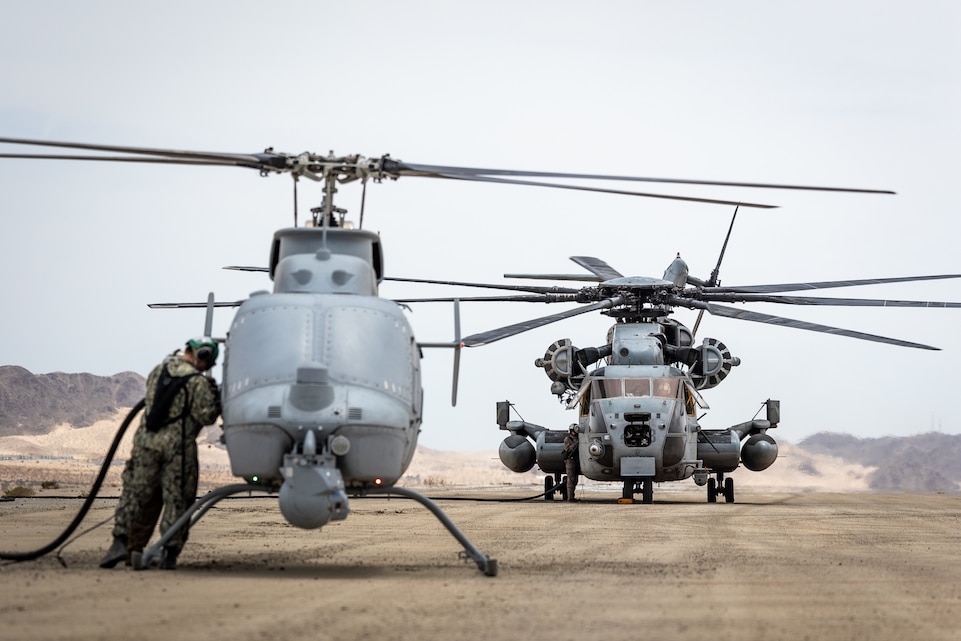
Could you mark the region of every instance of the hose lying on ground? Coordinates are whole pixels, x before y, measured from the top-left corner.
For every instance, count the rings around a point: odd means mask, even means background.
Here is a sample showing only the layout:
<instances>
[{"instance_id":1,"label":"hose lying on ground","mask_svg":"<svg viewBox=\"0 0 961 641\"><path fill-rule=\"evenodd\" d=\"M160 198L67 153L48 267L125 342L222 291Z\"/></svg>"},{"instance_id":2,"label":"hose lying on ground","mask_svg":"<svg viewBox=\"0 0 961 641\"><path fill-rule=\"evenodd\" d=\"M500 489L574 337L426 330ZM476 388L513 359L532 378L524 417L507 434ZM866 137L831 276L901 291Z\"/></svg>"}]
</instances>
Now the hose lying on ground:
<instances>
[{"instance_id":1,"label":"hose lying on ground","mask_svg":"<svg viewBox=\"0 0 961 641\"><path fill-rule=\"evenodd\" d=\"M131 410L120 427L109 449L99 473L83 505L77 515L65 531L55 540L49 544L35 551L22 553L0 552L0 560L7 560L16 562L34 560L54 550L70 536L80 524L93 503L109 469L110 465L123 436L133 419L145 407L145 400L141 399Z\"/></svg>"}]
</instances>

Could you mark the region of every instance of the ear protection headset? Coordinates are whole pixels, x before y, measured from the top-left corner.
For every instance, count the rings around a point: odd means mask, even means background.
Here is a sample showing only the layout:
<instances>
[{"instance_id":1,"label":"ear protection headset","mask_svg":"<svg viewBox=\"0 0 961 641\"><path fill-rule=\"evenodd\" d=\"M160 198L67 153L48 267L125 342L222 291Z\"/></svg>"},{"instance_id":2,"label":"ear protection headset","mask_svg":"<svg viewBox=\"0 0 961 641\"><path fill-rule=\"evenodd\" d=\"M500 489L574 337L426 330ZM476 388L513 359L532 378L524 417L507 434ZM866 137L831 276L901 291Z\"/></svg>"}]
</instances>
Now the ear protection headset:
<instances>
[{"instance_id":1,"label":"ear protection headset","mask_svg":"<svg viewBox=\"0 0 961 641\"><path fill-rule=\"evenodd\" d=\"M210 367L214 366L219 351L216 342L206 336L201 338L191 339L187 341L187 346L191 348L198 361L202 361Z\"/></svg>"},{"instance_id":2,"label":"ear protection headset","mask_svg":"<svg viewBox=\"0 0 961 641\"><path fill-rule=\"evenodd\" d=\"M195 351L196 358L210 365L214 364L215 358L213 355L213 350L210 348L205 346Z\"/></svg>"}]
</instances>

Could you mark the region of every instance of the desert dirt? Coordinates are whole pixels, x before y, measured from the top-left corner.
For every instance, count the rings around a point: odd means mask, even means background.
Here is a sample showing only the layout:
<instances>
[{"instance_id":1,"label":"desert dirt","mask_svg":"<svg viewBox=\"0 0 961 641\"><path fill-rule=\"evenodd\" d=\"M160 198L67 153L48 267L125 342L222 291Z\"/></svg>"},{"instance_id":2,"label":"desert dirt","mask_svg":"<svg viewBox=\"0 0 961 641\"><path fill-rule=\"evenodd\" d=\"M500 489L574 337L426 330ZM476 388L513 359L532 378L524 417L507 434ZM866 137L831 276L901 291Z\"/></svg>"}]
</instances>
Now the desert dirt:
<instances>
[{"instance_id":1,"label":"desert dirt","mask_svg":"<svg viewBox=\"0 0 961 641\"><path fill-rule=\"evenodd\" d=\"M317 530L302 531L284 522L275 497L234 499L221 502L194 527L176 572L96 567L110 540L109 522L67 544L61 551L34 561L0 564L0 639L269 639L273 641L316 639L638 640L679 636L696 639L927 639L958 639L961 629L961 495L739 491L736 503L707 504L700 489L656 489L654 505L618 505L619 488L584 487L581 503L489 500L531 497L532 489L448 487L424 489L481 551L498 560L499 575L490 578L457 556L462 547L423 506L402 498L353 498L350 517ZM0 503L0 547L4 552L36 550L56 538L80 509L81 499L24 498ZM115 500L98 498L77 533L111 518Z\"/></svg>"}]
</instances>

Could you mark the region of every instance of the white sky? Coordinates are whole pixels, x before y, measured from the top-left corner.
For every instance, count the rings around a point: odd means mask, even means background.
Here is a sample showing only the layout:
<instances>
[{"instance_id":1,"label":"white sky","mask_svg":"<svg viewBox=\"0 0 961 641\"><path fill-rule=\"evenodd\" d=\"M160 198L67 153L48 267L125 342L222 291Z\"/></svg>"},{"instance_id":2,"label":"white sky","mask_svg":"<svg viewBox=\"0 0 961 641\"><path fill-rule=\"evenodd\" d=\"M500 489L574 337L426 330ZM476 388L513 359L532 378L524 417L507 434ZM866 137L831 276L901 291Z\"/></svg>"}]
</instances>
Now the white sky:
<instances>
[{"instance_id":1,"label":"white sky","mask_svg":"<svg viewBox=\"0 0 961 641\"><path fill-rule=\"evenodd\" d=\"M651 191L771 202L780 210L741 210L720 274L726 285L961 273L957 185L961 6L953 2L643 2L495 1L468 3L410 2L4 2L0 15L0 136L227 152L284 151L393 156L414 163L894 189L896 196L652 187ZM266 265L272 232L292 223L290 179L242 169L0 160L0 259L4 313L0 315L0 364L20 365L36 373L148 371L162 356L202 330L203 312L147 310L149 302L240 299L271 284L264 275L223 272L227 264ZM388 275L498 282L504 272L576 272L571 255L599 256L627 275L660 276L677 251L705 279L716 261L732 208L558 190L409 178L368 187L365 227L382 233ZM711 429L750 419L767 397L782 400L781 439L795 442L822 429L872 436L961 431L955 400L961 350L961 310L850 309L755 305L750 309L939 346L943 351L929 352L720 318L706 317L697 335L721 339L743 362L722 385L704 394L713 407L701 423ZM451 353L434 349L424 355L426 407L421 444L438 449L495 449L504 435L494 423L494 401L510 399L528 421L560 429L577 418L559 406L534 362L554 340L568 336L580 347L602 344L610 319L591 314L464 353L458 407L450 408ZM463 305L464 335L562 310L560 305ZM961 281L825 291L825 295L961 301ZM420 341L449 340L453 331L449 305L417 306L410 318ZM455 294L456 290L384 284L381 294L391 297ZM360 188L343 186L337 204L359 214ZM320 188L301 181L301 211L318 204ZM215 334L226 334L231 313L216 317ZM680 309L676 317L691 325L696 313Z\"/></svg>"}]
</instances>

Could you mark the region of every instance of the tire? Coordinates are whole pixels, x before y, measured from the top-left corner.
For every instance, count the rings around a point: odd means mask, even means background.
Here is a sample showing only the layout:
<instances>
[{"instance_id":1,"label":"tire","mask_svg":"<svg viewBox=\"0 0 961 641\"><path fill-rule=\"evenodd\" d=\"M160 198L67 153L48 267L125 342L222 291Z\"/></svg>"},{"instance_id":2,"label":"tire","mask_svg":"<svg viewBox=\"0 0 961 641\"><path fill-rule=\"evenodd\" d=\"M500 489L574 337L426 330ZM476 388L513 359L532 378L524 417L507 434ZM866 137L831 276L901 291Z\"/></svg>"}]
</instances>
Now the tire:
<instances>
[{"instance_id":1,"label":"tire","mask_svg":"<svg viewBox=\"0 0 961 641\"><path fill-rule=\"evenodd\" d=\"M717 481L713 478L709 478L707 484L707 501L710 503L716 503L717 499Z\"/></svg>"},{"instance_id":2,"label":"tire","mask_svg":"<svg viewBox=\"0 0 961 641\"><path fill-rule=\"evenodd\" d=\"M653 504L653 480L649 478L643 480L642 495L642 502L645 504Z\"/></svg>"},{"instance_id":3,"label":"tire","mask_svg":"<svg viewBox=\"0 0 961 641\"><path fill-rule=\"evenodd\" d=\"M547 475L544 482L545 489L544 500L547 501L554 501L554 491L555 483L553 475Z\"/></svg>"},{"instance_id":4,"label":"tire","mask_svg":"<svg viewBox=\"0 0 961 641\"><path fill-rule=\"evenodd\" d=\"M725 501L728 503L734 503L735 498L734 493L734 480L730 478L725 479L724 490Z\"/></svg>"}]
</instances>

